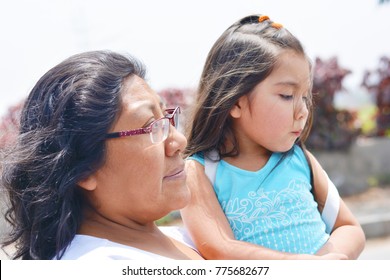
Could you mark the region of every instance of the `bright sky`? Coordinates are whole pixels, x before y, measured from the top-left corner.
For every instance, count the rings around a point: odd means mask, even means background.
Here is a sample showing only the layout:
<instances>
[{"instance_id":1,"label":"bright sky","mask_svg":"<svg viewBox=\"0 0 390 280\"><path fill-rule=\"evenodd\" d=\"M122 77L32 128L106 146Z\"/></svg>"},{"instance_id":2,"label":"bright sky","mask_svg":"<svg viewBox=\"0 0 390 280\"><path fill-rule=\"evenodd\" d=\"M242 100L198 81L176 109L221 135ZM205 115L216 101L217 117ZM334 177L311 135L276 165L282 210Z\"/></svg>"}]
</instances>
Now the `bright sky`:
<instances>
[{"instance_id":1,"label":"bright sky","mask_svg":"<svg viewBox=\"0 0 390 280\"><path fill-rule=\"evenodd\" d=\"M154 89L159 90L168 87L196 87L207 53L214 42L224 30L234 22L244 16L257 13L267 14L273 20L281 23L296 35L302 42L311 58L319 57L326 59L336 55L339 59L339 63L354 72L345 81L347 87L357 87L361 80L364 69L372 69L377 67L380 55L390 55L390 3L379 5L377 0L190 0L12 0L0 0L0 114L5 113L8 107L25 97L37 81L46 71L69 56L79 52L100 49L108 49L132 54L143 60L148 69L148 81Z\"/></svg>"}]
</instances>

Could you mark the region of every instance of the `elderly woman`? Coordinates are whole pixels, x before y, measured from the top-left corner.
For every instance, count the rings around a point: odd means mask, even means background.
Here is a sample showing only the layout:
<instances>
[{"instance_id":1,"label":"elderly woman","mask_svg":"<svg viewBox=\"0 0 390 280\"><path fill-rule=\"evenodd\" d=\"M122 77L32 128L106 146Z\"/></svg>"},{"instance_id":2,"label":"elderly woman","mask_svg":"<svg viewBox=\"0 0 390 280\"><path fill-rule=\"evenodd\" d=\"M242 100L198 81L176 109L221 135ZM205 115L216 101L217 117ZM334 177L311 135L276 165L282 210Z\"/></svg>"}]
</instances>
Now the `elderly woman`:
<instances>
[{"instance_id":1,"label":"elderly woman","mask_svg":"<svg viewBox=\"0 0 390 280\"><path fill-rule=\"evenodd\" d=\"M6 215L13 228L5 245L16 244L15 259L200 259L199 254L185 242L180 233L166 228L163 233L154 222L173 210L182 208L189 202L190 193L185 183L186 177L181 153L186 145L186 138L176 130L180 108L165 108L157 94L151 90L144 79L144 67L134 58L107 51L95 51L72 56L48 71L33 88L25 104L21 115L20 134L16 145L3 160L2 184L8 192L11 205Z\"/></svg>"}]
</instances>

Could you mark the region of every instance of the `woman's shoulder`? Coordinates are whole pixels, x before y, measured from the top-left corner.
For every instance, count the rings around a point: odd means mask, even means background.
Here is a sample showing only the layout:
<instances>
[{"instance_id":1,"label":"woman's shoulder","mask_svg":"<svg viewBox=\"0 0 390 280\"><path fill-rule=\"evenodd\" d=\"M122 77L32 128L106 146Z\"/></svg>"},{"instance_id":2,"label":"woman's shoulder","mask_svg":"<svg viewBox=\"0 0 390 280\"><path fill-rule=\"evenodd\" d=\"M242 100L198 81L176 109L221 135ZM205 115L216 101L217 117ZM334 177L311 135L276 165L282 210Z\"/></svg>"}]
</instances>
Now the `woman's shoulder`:
<instances>
[{"instance_id":1,"label":"woman's shoulder","mask_svg":"<svg viewBox=\"0 0 390 280\"><path fill-rule=\"evenodd\" d=\"M159 228L163 233L172 238L183 243L194 250L197 251L196 247L194 243L186 229L184 227L174 226L160 226Z\"/></svg>"},{"instance_id":2,"label":"woman's shoulder","mask_svg":"<svg viewBox=\"0 0 390 280\"><path fill-rule=\"evenodd\" d=\"M64 254L61 258L61 260L145 260L168 259L168 258L126 245L120 244L109 240L91 236L85 235L76 235L69 246L65 250Z\"/></svg>"}]
</instances>

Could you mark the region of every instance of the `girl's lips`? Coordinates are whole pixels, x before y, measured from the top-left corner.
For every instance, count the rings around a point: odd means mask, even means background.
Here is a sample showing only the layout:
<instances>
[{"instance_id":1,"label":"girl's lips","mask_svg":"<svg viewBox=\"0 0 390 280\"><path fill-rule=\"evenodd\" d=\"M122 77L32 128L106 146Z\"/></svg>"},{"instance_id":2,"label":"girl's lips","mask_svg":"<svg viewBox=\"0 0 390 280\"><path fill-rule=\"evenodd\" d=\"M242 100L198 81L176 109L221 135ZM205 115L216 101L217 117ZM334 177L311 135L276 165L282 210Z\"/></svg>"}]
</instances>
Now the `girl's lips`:
<instances>
[{"instance_id":1,"label":"girl's lips","mask_svg":"<svg viewBox=\"0 0 390 280\"><path fill-rule=\"evenodd\" d=\"M299 137L301 135L302 131L303 130L297 130L299 131L295 131L291 132L296 136Z\"/></svg>"}]
</instances>

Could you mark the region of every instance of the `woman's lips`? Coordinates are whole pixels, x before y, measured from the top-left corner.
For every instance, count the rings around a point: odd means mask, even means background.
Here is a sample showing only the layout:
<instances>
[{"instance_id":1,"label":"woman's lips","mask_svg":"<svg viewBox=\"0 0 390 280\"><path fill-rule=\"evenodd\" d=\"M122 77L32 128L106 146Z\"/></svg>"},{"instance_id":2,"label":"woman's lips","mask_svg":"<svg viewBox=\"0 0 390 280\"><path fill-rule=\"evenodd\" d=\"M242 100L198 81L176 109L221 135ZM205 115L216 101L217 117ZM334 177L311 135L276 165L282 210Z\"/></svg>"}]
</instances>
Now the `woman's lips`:
<instances>
[{"instance_id":1,"label":"woman's lips","mask_svg":"<svg viewBox=\"0 0 390 280\"><path fill-rule=\"evenodd\" d=\"M185 168L179 168L181 169L177 169L169 173L169 175L165 176L164 179L177 179L184 178L186 177L186 173L184 169Z\"/></svg>"}]
</instances>

